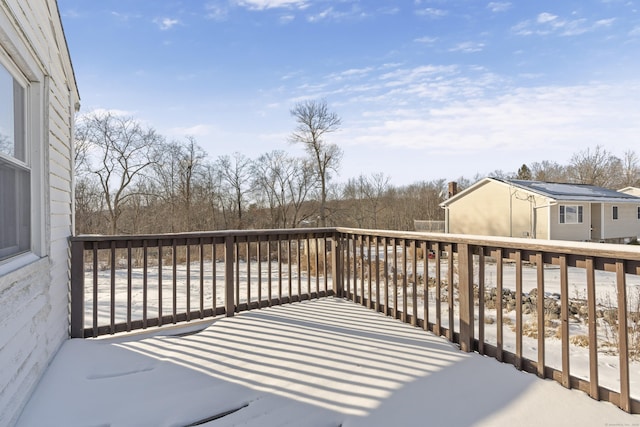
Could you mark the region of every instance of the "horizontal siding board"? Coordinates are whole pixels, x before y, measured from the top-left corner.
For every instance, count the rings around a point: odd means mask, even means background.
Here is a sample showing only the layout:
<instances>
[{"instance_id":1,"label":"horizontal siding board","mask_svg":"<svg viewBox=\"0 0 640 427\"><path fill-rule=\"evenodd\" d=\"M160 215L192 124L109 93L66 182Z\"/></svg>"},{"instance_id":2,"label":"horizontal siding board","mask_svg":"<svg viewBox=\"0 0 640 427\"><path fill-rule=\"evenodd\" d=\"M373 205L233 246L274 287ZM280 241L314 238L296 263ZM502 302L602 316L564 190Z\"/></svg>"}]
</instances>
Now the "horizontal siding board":
<instances>
[{"instance_id":1,"label":"horizontal siding board","mask_svg":"<svg viewBox=\"0 0 640 427\"><path fill-rule=\"evenodd\" d=\"M69 200L57 201L52 198L51 203L51 214L57 216L62 216L60 217L71 215L71 201ZM67 222L69 221L64 221Z\"/></svg>"},{"instance_id":2,"label":"horizontal siding board","mask_svg":"<svg viewBox=\"0 0 640 427\"><path fill-rule=\"evenodd\" d=\"M70 200L70 188L72 182L70 178L52 174L49 177L51 189L51 200Z\"/></svg>"},{"instance_id":3,"label":"horizontal siding board","mask_svg":"<svg viewBox=\"0 0 640 427\"><path fill-rule=\"evenodd\" d=\"M71 231L71 225L69 224L64 224L63 226L53 227L51 229L51 241L53 242L59 240L64 240L68 239L69 236ZM53 255L53 250L52 252L52 257Z\"/></svg>"}]
</instances>

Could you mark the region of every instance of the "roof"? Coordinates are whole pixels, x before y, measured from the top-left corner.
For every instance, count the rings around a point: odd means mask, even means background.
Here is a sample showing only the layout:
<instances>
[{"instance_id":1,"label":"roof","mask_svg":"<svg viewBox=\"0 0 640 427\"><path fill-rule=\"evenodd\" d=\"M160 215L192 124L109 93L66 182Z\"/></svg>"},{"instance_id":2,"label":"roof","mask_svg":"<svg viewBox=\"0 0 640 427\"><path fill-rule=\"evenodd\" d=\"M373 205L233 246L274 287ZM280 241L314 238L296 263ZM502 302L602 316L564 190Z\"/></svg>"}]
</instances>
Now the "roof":
<instances>
[{"instance_id":1,"label":"roof","mask_svg":"<svg viewBox=\"0 0 640 427\"><path fill-rule=\"evenodd\" d=\"M622 202L620 201L640 202L640 198L627 193L622 193L618 191L596 186L583 184L557 183L536 181L516 180L499 180L498 180L539 194L559 201L565 200L578 201L609 201Z\"/></svg>"},{"instance_id":2,"label":"roof","mask_svg":"<svg viewBox=\"0 0 640 427\"><path fill-rule=\"evenodd\" d=\"M479 186L492 181L519 188L548 198L554 201L625 203L635 203L640 204L640 198L631 194L591 185L581 184L520 180L513 180L498 178L485 178L453 197L442 203L443 207Z\"/></svg>"}]
</instances>

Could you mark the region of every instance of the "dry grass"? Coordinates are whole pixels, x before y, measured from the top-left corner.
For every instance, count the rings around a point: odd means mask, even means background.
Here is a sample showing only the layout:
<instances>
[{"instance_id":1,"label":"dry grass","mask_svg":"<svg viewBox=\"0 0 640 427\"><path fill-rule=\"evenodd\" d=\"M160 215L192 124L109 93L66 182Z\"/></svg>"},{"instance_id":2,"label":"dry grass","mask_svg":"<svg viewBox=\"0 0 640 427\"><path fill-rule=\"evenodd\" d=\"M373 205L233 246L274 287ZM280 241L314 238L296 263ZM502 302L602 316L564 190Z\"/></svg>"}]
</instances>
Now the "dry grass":
<instances>
[{"instance_id":1,"label":"dry grass","mask_svg":"<svg viewBox=\"0 0 640 427\"><path fill-rule=\"evenodd\" d=\"M589 337L585 335L574 335L576 336L571 336L569 340L571 344L581 347L589 347Z\"/></svg>"},{"instance_id":2,"label":"dry grass","mask_svg":"<svg viewBox=\"0 0 640 427\"><path fill-rule=\"evenodd\" d=\"M532 316L531 320L525 321L522 325L522 335L528 337L536 339L538 338L538 319L534 316ZM550 319L545 318L544 323L544 335L546 339L555 335L555 323ZM511 329L515 332L515 327Z\"/></svg>"}]
</instances>

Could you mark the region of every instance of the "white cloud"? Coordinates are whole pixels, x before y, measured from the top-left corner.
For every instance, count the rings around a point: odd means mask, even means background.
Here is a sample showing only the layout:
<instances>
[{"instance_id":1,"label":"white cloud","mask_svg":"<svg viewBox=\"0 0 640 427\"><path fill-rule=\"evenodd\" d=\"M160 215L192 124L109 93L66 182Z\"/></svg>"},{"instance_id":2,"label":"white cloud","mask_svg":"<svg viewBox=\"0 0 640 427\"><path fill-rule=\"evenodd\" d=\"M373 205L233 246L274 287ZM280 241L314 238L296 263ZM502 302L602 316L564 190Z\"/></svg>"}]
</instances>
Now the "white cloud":
<instances>
[{"instance_id":1,"label":"white cloud","mask_svg":"<svg viewBox=\"0 0 640 427\"><path fill-rule=\"evenodd\" d=\"M91 116L102 117L108 116L108 115L116 117L131 117L135 116L136 112L132 111L116 109L107 109L99 107L88 110L86 113L81 113L76 116L77 120L83 120L87 117Z\"/></svg>"},{"instance_id":2,"label":"white cloud","mask_svg":"<svg viewBox=\"0 0 640 427\"><path fill-rule=\"evenodd\" d=\"M491 2L486 6L493 12L502 12L506 11L510 9L512 5L510 2Z\"/></svg>"},{"instance_id":3,"label":"white cloud","mask_svg":"<svg viewBox=\"0 0 640 427\"><path fill-rule=\"evenodd\" d=\"M445 16L449 13L445 10L441 9L430 8L426 8L424 9L420 9L415 12L417 15L424 16L431 18L440 18Z\"/></svg>"},{"instance_id":4,"label":"white cloud","mask_svg":"<svg viewBox=\"0 0 640 427\"><path fill-rule=\"evenodd\" d=\"M628 35L632 37L640 37L640 25L638 25L630 31Z\"/></svg>"},{"instance_id":5,"label":"white cloud","mask_svg":"<svg viewBox=\"0 0 640 427\"><path fill-rule=\"evenodd\" d=\"M282 24L286 24L291 22L295 20L295 16L290 14L286 14L288 15L283 15L279 17L279 22Z\"/></svg>"},{"instance_id":6,"label":"white cloud","mask_svg":"<svg viewBox=\"0 0 640 427\"><path fill-rule=\"evenodd\" d=\"M141 17L140 15L134 14L122 13L115 11L111 11L111 16L122 22L127 22L132 19L137 19Z\"/></svg>"},{"instance_id":7,"label":"white cloud","mask_svg":"<svg viewBox=\"0 0 640 427\"><path fill-rule=\"evenodd\" d=\"M159 27L161 30L165 31L170 29L176 25L180 23L180 21L176 19L166 18L156 18L154 21Z\"/></svg>"},{"instance_id":8,"label":"white cloud","mask_svg":"<svg viewBox=\"0 0 640 427\"><path fill-rule=\"evenodd\" d=\"M539 14L536 21L542 24L551 22L557 20L558 16L545 12Z\"/></svg>"},{"instance_id":9,"label":"white cloud","mask_svg":"<svg viewBox=\"0 0 640 427\"><path fill-rule=\"evenodd\" d=\"M311 15L306 19L310 22L316 22L324 20L332 17L335 13L332 6L314 15Z\"/></svg>"},{"instance_id":10,"label":"white cloud","mask_svg":"<svg viewBox=\"0 0 640 427\"><path fill-rule=\"evenodd\" d=\"M350 69L343 72L341 73L344 75L361 75L366 74L373 70L373 67L366 67L364 68Z\"/></svg>"},{"instance_id":11,"label":"white cloud","mask_svg":"<svg viewBox=\"0 0 640 427\"><path fill-rule=\"evenodd\" d=\"M198 124L193 126L185 127L177 127L166 130L169 136L178 137L192 136L197 138L198 137L202 137L209 136L215 133L215 129L213 126L206 124Z\"/></svg>"},{"instance_id":12,"label":"white cloud","mask_svg":"<svg viewBox=\"0 0 640 427\"><path fill-rule=\"evenodd\" d=\"M308 16L307 19L310 22L316 22L328 20L334 20L332 21L347 19L358 19L366 17L367 13L363 12L358 6L354 6L349 10L336 10L332 5L318 13Z\"/></svg>"},{"instance_id":13,"label":"white cloud","mask_svg":"<svg viewBox=\"0 0 640 427\"><path fill-rule=\"evenodd\" d=\"M426 44L431 44L435 43L438 39L437 37L433 37L425 36L423 37L417 38L413 40L414 42Z\"/></svg>"},{"instance_id":14,"label":"white cloud","mask_svg":"<svg viewBox=\"0 0 640 427\"><path fill-rule=\"evenodd\" d=\"M484 43L468 41L464 42L458 44L452 48L448 50L452 52L457 52L457 51L466 53L470 53L482 51L484 47Z\"/></svg>"},{"instance_id":15,"label":"white cloud","mask_svg":"<svg viewBox=\"0 0 640 427\"><path fill-rule=\"evenodd\" d=\"M595 83L590 85L562 87L554 86L514 89L496 96L483 96L475 98L452 98L438 107L426 106L422 108L386 109L370 115L373 120L362 124L361 128L348 130L349 137L354 143L420 149L432 149L436 153L443 150L464 150L468 153L485 151L493 149L510 150L534 149L543 154L549 159L557 159L559 151L565 149L570 153L583 147L615 141L618 147L633 147L640 132L640 122L634 119L640 109L640 82L622 82L616 85Z\"/></svg>"},{"instance_id":16,"label":"white cloud","mask_svg":"<svg viewBox=\"0 0 640 427\"><path fill-rule=\"evenodd\" d=\"M305 0L235 0L235 3L239 6L244 7L250 10L262 10L279 8L300 9L304 9L308 7L308 2Z\"/></svg>"},{"instance_id":17,"label":"white cloud","mask_svg":"<svg viewBox=\"0 0 640 427\"><path fill-rule=\"evenodd\" d=\"M544 35L557 34L561 36L576 36L610 26L615 22L615 18L601 19L594 22L590 22L584 18L570 19L572 20L563 19L556 15L546 12L542 12L533 20L528 20L522 21L512 27L512 31L517 34L525 36L532 35Z\"/></svg>"},{"instance_id":18,"label":"white cloud","mask_svg":"<svg viewBox=\"0 0 640 427\"><path fill-rule=\"evenodd\" d=\"M65 18L79 18L83 17L83 15L75 9L68 9L66 10L61 10L61 16L63 16Z\"/></svg>"},{"instance_id":19,"label":"white cloud","mask_svg":"<svg viewBox=\"0 0 640 427\"><path fill-rule=\"evenodd\" d=\"M608 18L610 19L602 19L595 22L594 27L608 27L612 25L615 21L617 19L613 18Z\"/></svg>"},{"instance_id":20,"label":"white cloud","mask_svg":"<svg viewBox=\"0 0 640 427\"><path fill-rule=\"evenodd\" d=\"M210 3L205 5L205 15L207 19L212 19L218 21L222 21L226 19L228 15L228 11L226 7L223 7L217 4Z\"/></svg>"}]
</instances>

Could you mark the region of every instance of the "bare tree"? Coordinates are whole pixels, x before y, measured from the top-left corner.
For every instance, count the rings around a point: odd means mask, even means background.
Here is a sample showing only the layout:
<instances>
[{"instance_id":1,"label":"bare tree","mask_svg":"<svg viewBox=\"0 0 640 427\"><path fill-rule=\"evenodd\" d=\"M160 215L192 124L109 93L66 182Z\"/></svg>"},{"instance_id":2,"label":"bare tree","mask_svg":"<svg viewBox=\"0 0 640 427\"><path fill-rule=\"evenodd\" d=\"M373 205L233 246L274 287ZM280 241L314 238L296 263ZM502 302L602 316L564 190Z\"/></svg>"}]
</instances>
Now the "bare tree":
<instances>
[{"instance_id":1,"label":"bare tree","mask_svg":"<svg viewBox=\"0 0 640 427\"><path fill-rule=\"evenodd\" d=\"M383 199L389 189L389 178L382 173L375 173L370 176L361 175L356 178L350 179L344 187L342 197L348 205L348 214L355 222L357 227L376 228L379 226L379 216L381 212L388 207L383 203Z\"/></svg>"},{"instance_id":2,"label":"bare tree","mask_svg":"<svg viewBox=\"0 0 640 427\"><path fill-rule=\"evenodd\" d=\"M179 183L180 165L182 154L182 148L177 142L173 141L162 145L157 149L162 152L162 156L158 156L158 161L152 166L155 172L154 176L157 181L158 194L162 201L164 211L168 213L162 224L158 224L159 231L168 232L176 232L180 230L181 226L178 222L181 217L178 213L179 207L178 195L179 193Z\"/></svg>"},{"instance_id":3,"label":"bare tree","mask_svg":"<svg viewBox=\"0 0 640 427\"><path fill-rule=\"evenodd\" d=\"M118 234L118 221L122 213L123 206L131 195L128 190L142 175L144 171L156 162L154 147L162 142L163 138L150 128L145 128L137 121L130 117L119 116L111 113L102 114L94 112L83 117L77 124L76 135L79 144L88 144L87 165L87 170L98 179L102 191L110 222L110 230L112 234Z\"/></svg>"},{"instance_id":4,"label":"bare tree","mask_svg":"<svg viewBox=\"0 0 640 427\"><path fill-rule=\"evenodd\" d=\"M313 159L320 184L320 197L319 222L322 227L326 226L327 185L330 178L330 171L337 172L343 152L337 145L328 143L325 139L327 134L337 131L341 124L341 120L336 113L330 112L325 101L307 100L296 104L290 111L291 115L295 118L297 125L290 138L291 143L302 143L309 156Z\"/></svg>"},{"instance_id":5,"label":"bare tree","mask_svg":"<svg viewBox=\"0 0 640 427\"><path fill-rule=\"evenodd\" d=\"M640 186L640 162L637 155L634 151L626 150L621 161L621 167L620 180L616 184L618 189L629 186L633 186L635 187Z\"/></svg>"},{"instance_id":6,"label":"bare tree","mask_svg":"<svg viewBox=\"0 0 640 427\"><path fill-rule=\"evenodd\" d=\"M371 225L375 230L378 226L378 217L380 213L386 207L381 203L384 196L388 191L390 178L382 173L381 172L372 174L366 187L366 193L368 201L370 213L372 217L372 223Z\"/></svg>"},{"instance_id":7,"label":"bare tree","mask_svg":"<svg viewBox=\"0 0 640 427\"><path fill-rule=\"evenodd\" d=\"M541 162L535 162L531 164L531 175L533 180L547 182L565 182L567 179L566 167L561 165L556 162L546 160Z\"/></svg>"},{"instance_id":8,"label":"bare tree","mask_svg":"<svg viewBox=\"0 0 640 427\"><path fill-rule=\"evenodd\" d=\"M621 168L621 160L602 147L598 145L594 149L588 148L573 155L568 166L568 172L569 178L572 182L592 185L604 187L613 187L615 177Z\"/></svg>"},{"instance_id":9,"label":"bare tree","mask_svg":"<svg viewBox=\"0 0 640 427\"><path fill-rule=\"evenodd\" d=\"M354 225L359 228L366 228L365 224L368 214L366 204L366 196L368 183L366 176L360 175L359 177L349 179L343 189L342 198L346 212L347 218L355 223Z\"/></svg>"},{"instance_id":10,"label":"bare tree","mask_svg":"<svg viewBox=\"0 0 640 427\"><path fill-rule=\"evenodd\" d=\"M248 157L236 152L233 157L227 156L220 156L215 164L220 175L220 183L227 188L218 194L222 199L222 204L228 229L229 221L225 216L229 211L235 214L235 228L240 229L244 228L243 216L248 196L252 192L250 176L252 161Z\"/></svg>"},{"instance_id":11,"label":"bare tree","mask_svg":"<svg viewBox=\"0 0 640 427\"><path fill-rule=\"evenodd\" d=\"M205 162L203 166L203 174L201 184L196 187L196 197L201 210L200 214L197 218L197 222L200 224L200 228L207 229L221 229L225 219L221 216L222 208L220 204L221 199L220 194L222 190L221 179L221 174L217 171L215 163Z\"/></svg>"},{"instance_id":12,"label":"bare tree","mask_svg":"<svg viewBox=\"0 0 640 427\"><path fill-rule=\"evenodd\" d=\"M179 167L179 187L182 205L186 211L184 231L193 231L192 219L193 203L193 188L196 183L197 177L202 175L203 171L201 170L206 154L197 143L195 138L188 136L184 145L181 145Z\"/></svg>"},{"instance_id":13,"label":"bare tree","mask_svg":"<svg viewBox=\"0 0 640 427\"><path fill-rule=\"evenodd\" d=\"M304 159L291 157L281 150L277 150L260 156L253 166L254 186L266 203L271 213L271 227L275 228L284 227L296 228L302 220L307 219L300 215L303 205L316 182L313 170Z\"/></svg>"},{"instance_id":14,"label":"bare tree","mask_svg":"<svg viewBox=\"0 0 640 427\"><path fill-rule=\"evenodd\" d=\"M99 233L101 229L104 229L105 223L105 219L102 213L104 209L104 198L97 182L90 176L85 174L83 175L76 175L75 189L74 193L75 199L75 231L79 234L84 234Z\"/></svg>"}]
</instances>

